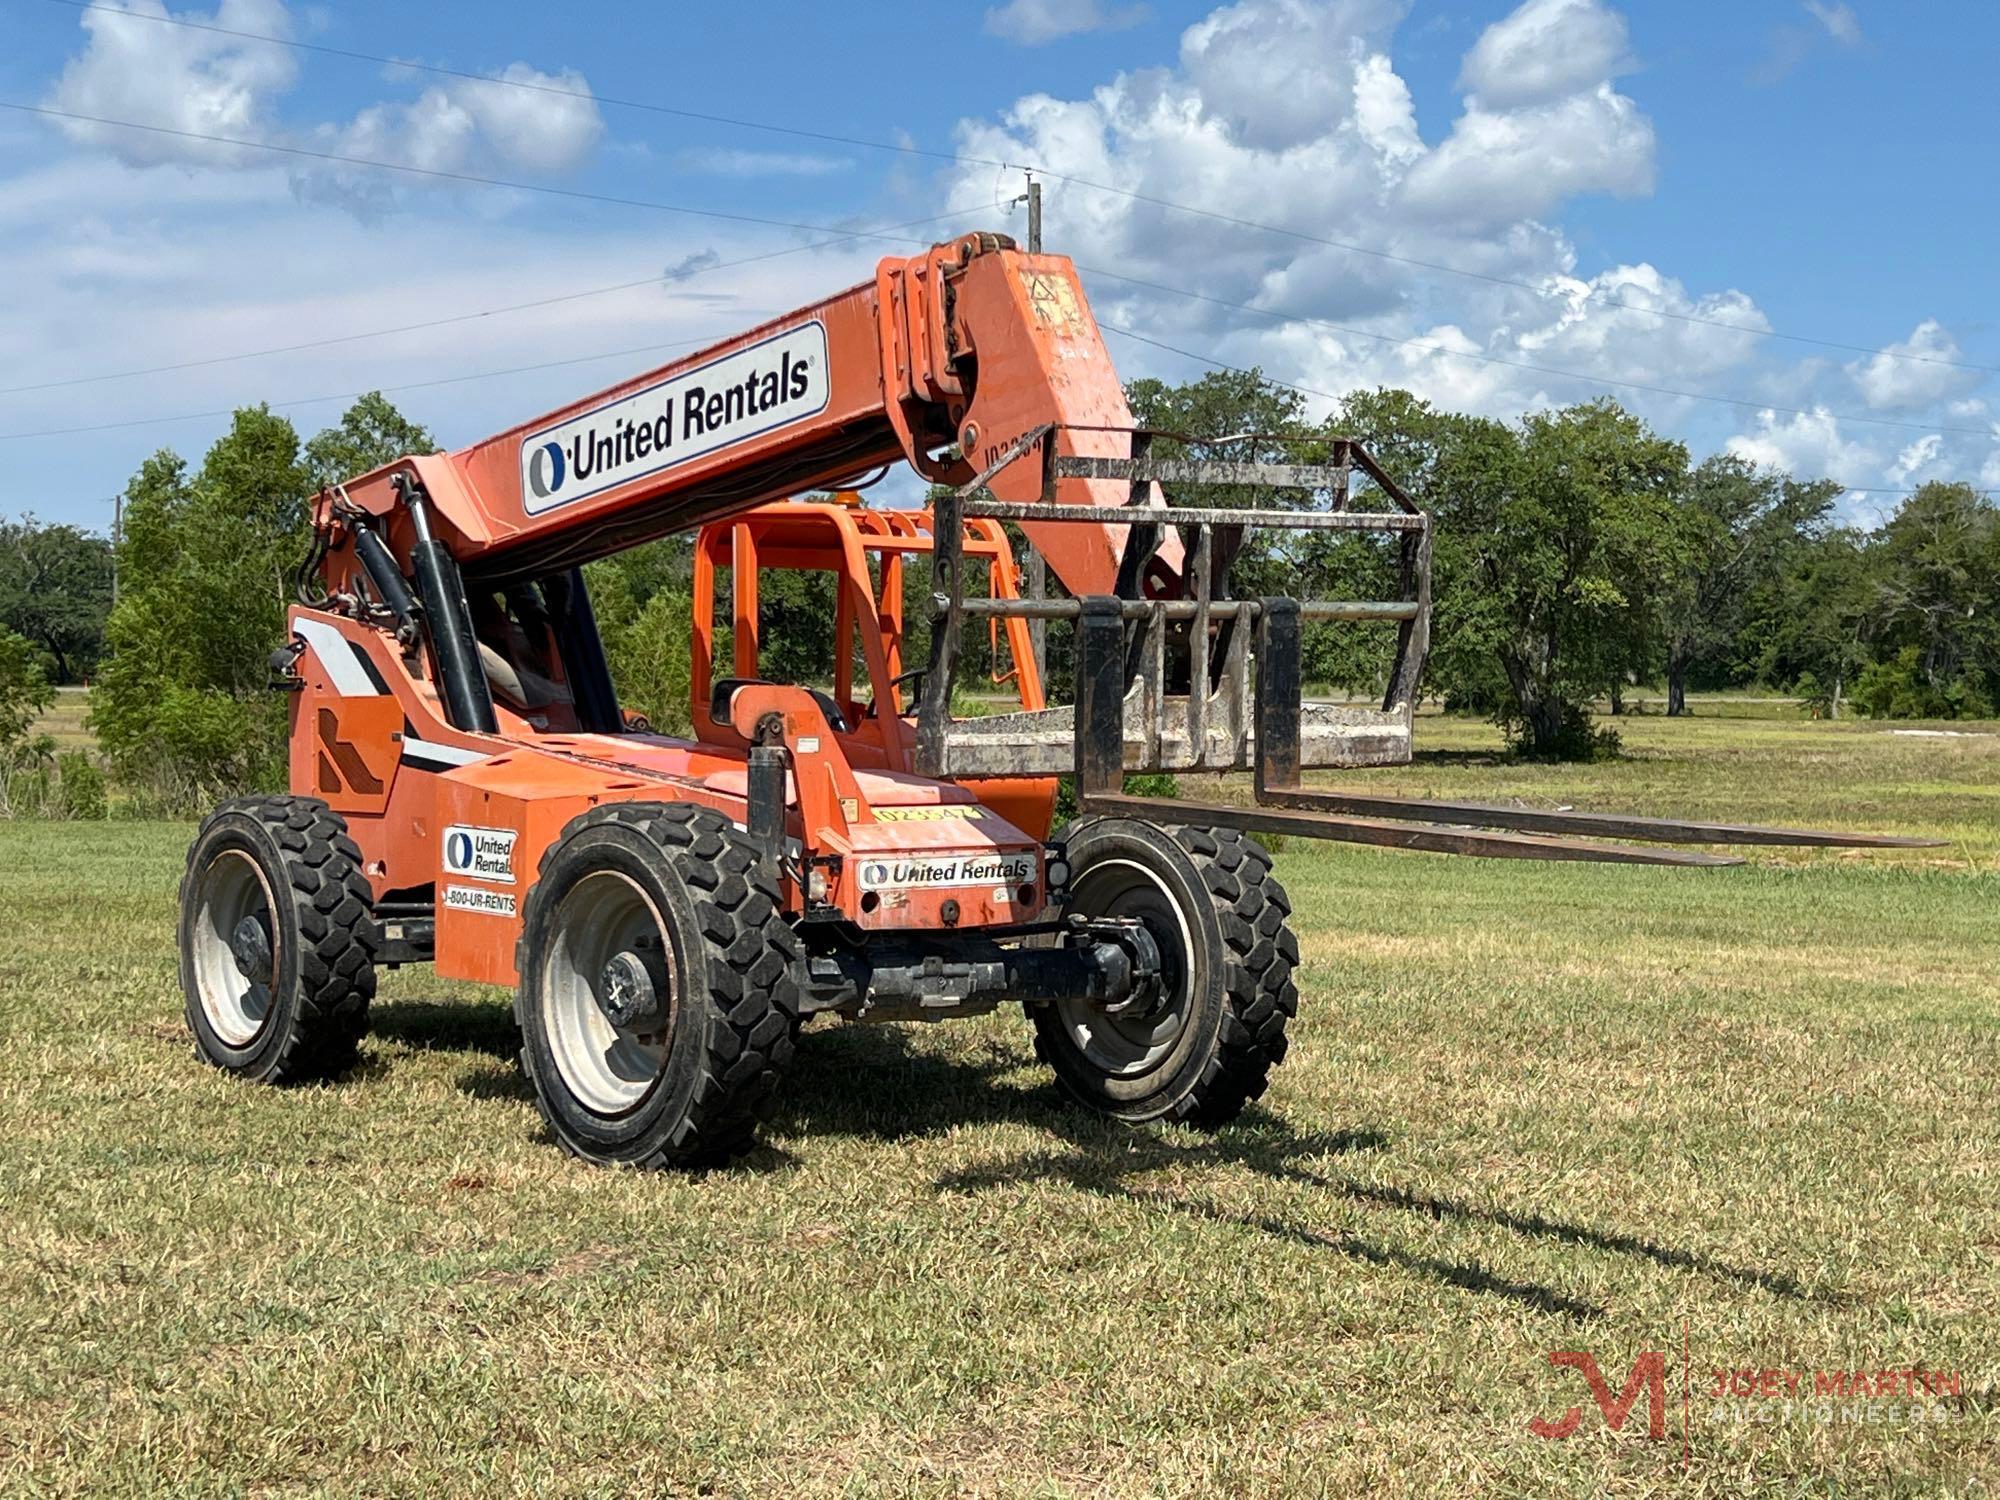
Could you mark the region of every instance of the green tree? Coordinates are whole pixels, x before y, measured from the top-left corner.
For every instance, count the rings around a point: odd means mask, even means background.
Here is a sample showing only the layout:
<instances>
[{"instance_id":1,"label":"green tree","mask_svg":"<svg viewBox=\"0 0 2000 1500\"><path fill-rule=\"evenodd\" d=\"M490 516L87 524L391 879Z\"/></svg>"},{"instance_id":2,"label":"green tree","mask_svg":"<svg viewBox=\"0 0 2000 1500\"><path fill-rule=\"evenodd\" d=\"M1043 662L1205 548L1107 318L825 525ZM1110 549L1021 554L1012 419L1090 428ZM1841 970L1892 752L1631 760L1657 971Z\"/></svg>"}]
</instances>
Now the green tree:
<instances>
[{"instance_id":1,"label":"green tree","mask_svg":"<svg viewBox=\"0 0 2000 1500\"><path fill-rule=\"evenodd\" d=\"M1877 633L1886 655L1906 653L1934 706L1965 700L1968 693L1983 703L1992 699L2000 687L2000 546L2000 511L1967 484L1929 483L1907 498L1874 543Z\"/></svg>"},{"instance_id":2,"label":"green tree","mask_svg":"<svg viewBox=\"0 0 2000 1500\"><path fill-rule=\"evenodd\" d=\"M1727 454L1712 456L1695 469L1676 509L1677 553L1662 592L1669 715L1685 714L1688 677L1699 667L1726 663L1744 624L1751 600L1762 586L1802 558L1804 549L1822 535L1840 486L1830 481L1801 482Z\"/></svg>"},{"instance_id":3,"label":"green tree","mask_svg":"<svg viewBox=\"0 0 2000 1500\"><path fill-rule=\"evenodd\" d=\"M1591 726L1587 704L1605 683L1640 659L1651 638L1658 593L1674 562L1672 507L1687 475L1687 452L1608 400L1529 416L1518 426L1438 410L1402 391L1357 392L1342 405L1342 423L1432 515L1435 527L1432 683L1452 703L1489 710L1523 752L1546 757L1588 755L1607 742Z\"/></svg>"},{"instance_id":4,"label":"green tree","mask_svg":"<svg viewBox=\"0 0 2000 1500\"><path fill-rule=\"evenodd\" d=\"M665 590L653 593L644 606L606 640L607 661L623 708L641 712L657 732L678 735L690 734L691 602L689 596Z\"/></svg>"},{"instance_id":5,"label":"green tree","mask_svg":"<svg viewBox=\"0 0 2000 1500\"><path fill-rule=\"evenodd\" d=\"M692 537L676 536L645 543L585 565L585 574L593 611L621 707L642 713L662 733L685 734L692 728L689 710L692 603Z\"/></svg>"},{"instance_id":6,"label":"green tree","mask_svg":"<svg viewBox=\"0 0 2000 1500\"><path fill-rule=\"evenodd\" d=\"M53 738L32 732L36 720L52 704L54 695L46 679L33 644L21 636L0 627L0 812L12 811L10 787L15 774L47 760L53 753Z\"/></svg>"},{"instance_id":7,"label":"green tree","mask_svg":"<svg viewBox=\"0 0 2000 1500\"><path fill-rule=\"evenodd\" d=\"M1806 697L1814 711L1837 719L1850 685L1872 660L1876 593L1867 536L1851 528L1836 528L1804 540L1790 550L1782 565L1752 586L1733 647L1739 673L1755 680L1790 685Z\"/></svg>"},{"instance_id":8,"label":"green tree","mask_svg":"<svg viewBox=\"0 0 2000 1500\"><path fill-rule=\"evenodd\" d=\"M311 497L327 475L370 467L430 441L376 396L357 403L340 424L303 446L290 423L261 406L241 409L192 476L178 456L163 451L145 462L127 490L127 520L119 548L120 598L106 628L111 654L92 696L91 725L122 779L173 806L190 807L227 792L279 785L283 782L287 715L284 697L268 690L270 654L282 640L295 571L308 543Z\"/></svg>"},{"instance_id":9,"label":"green tree","mask_svg":"<svg viewBox=\"0 0 2000 1500\"><path fill-rule=\"evenodd\" d=\"M430 454L438 448L428 429L407 419L378 391L364 394L343 415L338 425L323 431L306 443L303 463L308 491L315 493L335 483L343 482L407 455Z\"/></svg>"},{"instance_id":10,"label":"green tree","mask_svg":"<svg viewBox=\"0 0 2000 1500\"><path fill-rule=\"evenodd\" d=\"M0 626L31 640L46 655L57 683L75 682L93 674L102 651L104 628L111 604L111 548L108 540L70 525L45 525L26 515L16 522L0 522Z\"/></svg>"}]
</instances>

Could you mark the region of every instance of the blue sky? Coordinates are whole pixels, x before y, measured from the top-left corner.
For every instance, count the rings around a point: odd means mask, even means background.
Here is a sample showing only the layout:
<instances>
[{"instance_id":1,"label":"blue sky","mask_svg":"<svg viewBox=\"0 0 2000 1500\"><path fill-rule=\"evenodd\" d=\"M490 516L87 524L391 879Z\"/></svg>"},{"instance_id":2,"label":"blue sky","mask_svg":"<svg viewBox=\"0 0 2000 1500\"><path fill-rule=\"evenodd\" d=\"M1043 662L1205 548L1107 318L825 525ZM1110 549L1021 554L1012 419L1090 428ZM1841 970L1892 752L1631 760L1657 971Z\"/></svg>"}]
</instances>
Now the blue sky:
<instances>
[{"instance_id":1,"label":"blue sky","mask_svg":"<svg viewBox=\"0 0 2000 1500\"><path fill-rule=\"evenodd\" d=\"M1985 74L2000 49L2000 12L1985 5L1773 0L1757 7L1555 0L1473 5L1377 0L1245 0L1229 6L1040 0L991 5L433 6L222 0L219 11L132 0L133 11L515 80L512 86L439 76L40 0L13 0L0 15L0 99L191 132L803 224L863 228L935 213L935 231L1021 225L1003 206L1019 179L996 169L623 108L616 99L1016 162L1297 230L1289 239L1051 183L1049 246L1075 255L1105 320L1323 392L1402 383L1441 403L1500 415L1610 392L1703 453L1723 448L1855 486L1848 512L1867 521L1910 484L1947 476L2000 487L1991 380L2000 340L1987 306L1995 133ZM855 241L393 337L350 337L792 249L820 234L338 166L312 158L0 109L0 387L21 387L206 359L195 369L0 394L0 510L105 525L110 494L160 445L196 459L237 403L342 395L378 385L455 446L670 356L664 346L716 336L859 279L900 241ZM1114 337L1122 371L1180 378L1201 365ZM1263 316L1109 280L1107 270L1267 311ZM338 400L283 407L306 433L338 416ZM321 347L242 360L225 357L302 342ZM1633 387L1739 397L1728 406Z\"/></svg>"}]
</instances>

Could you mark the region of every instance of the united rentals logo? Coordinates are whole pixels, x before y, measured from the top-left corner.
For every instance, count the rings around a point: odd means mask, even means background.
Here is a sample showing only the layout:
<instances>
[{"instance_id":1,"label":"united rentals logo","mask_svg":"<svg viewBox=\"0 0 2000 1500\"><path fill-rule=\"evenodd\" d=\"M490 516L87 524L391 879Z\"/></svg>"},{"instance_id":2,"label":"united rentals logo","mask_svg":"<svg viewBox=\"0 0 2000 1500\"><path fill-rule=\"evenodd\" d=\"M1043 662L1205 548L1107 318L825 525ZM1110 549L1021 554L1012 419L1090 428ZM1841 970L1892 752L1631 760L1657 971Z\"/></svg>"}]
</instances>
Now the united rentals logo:
<instances>
[{"instance_id":1,"label":"united rentals logo","mask_svg":"<svg viewBox=\"0 0 2000 1500\"><path fill-rule=\"evenodd\" d=\"M445 873L506 884L514 884L512 859L517 833L513 830L456 825L446 828L442 837Z\"/></svg>"},{"instance_id":2,"label":"united rentals logo","mask_svg":"<svg viewBox=\"0 0 2000 1500\"><path fill-rule=\"evenodd\" d=\"M923 857L899 857L862 862L859 882L864 891L966 886L1013 887L1035 879L1035 858L1029 853L1010 854L958 854Z\"/></svg>"},{"instance_id":3,"label":"united rentals logo","mask_svg":"<svg viewBox=\"0 0 2000 1500\"><path fill-rule=\"evenodd\" d=\"M823 411L831 398L825 325L813 320L528 435L519 449L523 507L533 515L578 501Z\"/></svg>"}]
</instances>

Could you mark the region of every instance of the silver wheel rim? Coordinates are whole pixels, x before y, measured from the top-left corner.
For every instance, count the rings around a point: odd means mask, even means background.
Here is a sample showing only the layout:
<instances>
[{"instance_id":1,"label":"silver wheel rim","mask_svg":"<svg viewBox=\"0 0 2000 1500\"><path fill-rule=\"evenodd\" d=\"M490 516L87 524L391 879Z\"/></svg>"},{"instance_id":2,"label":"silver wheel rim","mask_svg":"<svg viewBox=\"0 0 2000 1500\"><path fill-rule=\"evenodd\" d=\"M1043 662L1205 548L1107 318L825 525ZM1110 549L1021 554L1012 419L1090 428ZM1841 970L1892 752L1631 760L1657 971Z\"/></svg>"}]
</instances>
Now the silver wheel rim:
<instances>
[{"instance_id":1,"label":"silver wheel rim","mask_svg":"<svg viewBox=\"0 0 2000 1500\"><path fill-rule=\"evenodd\" d=\"M564 894L555 914L540 983L541 1018L558 1074L573 1096L592 1113L608 1117L629 1113L647 1098L664 1070L679 986L665 926L652 899L635 881L618 871L600 870L584 876ZM659 944L667 979L663 1019L650 1034L614 1026L597 1003L597 985L610 959L650 942Z\"/></svg>"},{"instance_id":2,"label":"silver wheel rim","mask_svg":"<svg viewBox=\"0 0 2000 1500\"><path fill-rule=\"evenodd\" d=\"M1056 1009L1076 1049L1098 1070L1113 1077L1148 1073L1169 1055L1185 1031L1192 1008L1194 943L1187 916L1160 875L1133 859L1113 858L1091 866L1075 881L1066 911L1094 917L1134 917L1143 922L1160 948L1168 991L1160 1007L1148 1016L1113 1015L1077 997L1056 1002Z\"/></svg>"},{"instance_id":3,"label":"silver wheel rim","mask_svg":"<svg viewBox=\"0 0 2000 1500\"><path fill-rule=\"evenodd\" d=\"M275 981L282 961L273 894L262 868L248 852L230 848L214 856L202 873L192 935L192 963L197 999L210 1028L231 1048L246 1048L263 1031L273 1013ZM270 941L270 964L264 973L245 973L231 942L240 923L261 915Z\"/></svg>"}]
</instances>

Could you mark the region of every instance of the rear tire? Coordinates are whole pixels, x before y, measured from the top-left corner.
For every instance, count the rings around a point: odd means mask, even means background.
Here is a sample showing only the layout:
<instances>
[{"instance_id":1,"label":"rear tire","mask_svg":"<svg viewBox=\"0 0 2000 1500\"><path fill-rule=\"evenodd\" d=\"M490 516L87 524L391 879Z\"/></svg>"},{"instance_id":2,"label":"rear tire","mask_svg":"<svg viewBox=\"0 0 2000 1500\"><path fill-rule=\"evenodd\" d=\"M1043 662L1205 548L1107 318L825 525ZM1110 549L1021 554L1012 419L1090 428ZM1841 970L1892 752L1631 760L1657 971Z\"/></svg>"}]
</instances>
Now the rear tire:
<instances>
[{"instance_id":1,"label":"rear tire","mask_svg":"<svg viewBox=\"0 0 2000 1500\"><path fill-rule=\"evenodd\" d=\"M599 807L573 820L545 856L527 902L516 962L521 982L514 1009L523 1037L522 1061L548 1128L569 1151L593 1163L651 1168L717 1166L749 1149L793 1052L802 954L757 847L719 812L693 805L632 802Z\"/></svg>"},{"instance_id":2,"label":"rear tire","mask_svg":"<svg viewBox=\"0 0 2000 1500\"><path fill-rule=\"evenodd\" d=\"M201 1057L219 1068L260 1082L283 1083L335 1073L353 1062L375 990L371 893L343 818L316 798L275 796L234 799L219 806L198 829L180 891L179 948L186 1017Z\"/></svg>"},{"instance_id":3,"label":"rear tire","mask_svg":"<svg viewBox=\"0 0 2000 1500\"><path fill-rule=\"evenodd\" d=\"M1030 1007L1039 1055L1053 1068L1063 1092L1089 1108L1130 1123L1166 1119L1212 1128L1228 1122L1265 1091L1270 1070L1286 1053L1285 1025L1296 1013L1298 944L1289 924L1290 903L1262 846L1236 830L1157 825L1125 818L1102 818L1073 825L1062 834L1072 872L1065 914L1138 917L1161 949L1167 992L1160 1006L1147 1016L1113 1016L1082 1000Z\"/></svg>"}]
</instances>

